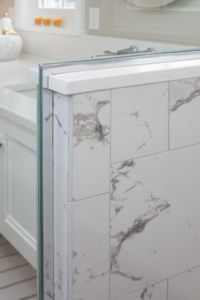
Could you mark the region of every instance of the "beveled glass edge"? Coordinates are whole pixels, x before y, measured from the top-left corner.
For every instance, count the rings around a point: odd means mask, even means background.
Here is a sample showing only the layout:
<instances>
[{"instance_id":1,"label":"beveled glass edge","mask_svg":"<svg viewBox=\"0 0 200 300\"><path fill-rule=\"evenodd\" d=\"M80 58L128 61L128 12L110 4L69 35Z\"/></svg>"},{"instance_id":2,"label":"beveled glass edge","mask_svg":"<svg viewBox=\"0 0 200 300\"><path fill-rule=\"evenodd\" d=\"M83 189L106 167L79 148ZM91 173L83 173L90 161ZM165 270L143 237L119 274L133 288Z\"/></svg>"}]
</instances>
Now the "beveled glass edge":
<instances>
[{"instance_id":1,"label":"beveled glass edge","mask_svg":"<svg viewBox=\"0 0 200 300\"><path fill-rule=\"evenodd\" d=\"M196 49L184 50L170 51L160 52L141 54L133 54L117 55L101 57L93 57L84 59L64 60L61 61L44 63L39 65L43 70L43 71L48 69L67 66L71 66L81 64L97 64L105 63L120 62L130 60L136 61L141 64L141 60L147 59L146 60L142 62L146 63L163 62L167 60L173 60L171 61L183 59L191 59L193 55L199 55L199 59L200 57L200 48Z\"/></svg>"},{"instance_id":2,"label":"beveled glass edge","mask_svg":"<svg viewBox=\"0 0 200 300\"><path fill-rule=\"evenodd\" d=\"M37 257L38 262L37 277L37 300L44 300L44 272L43 259L44 255L43 238L43 230L44 232L43 223L43 67L39 65L39 79L38 90L37 113L37 166L37 170L38 178L37 183L38 183L37 187L38 193L38 208L37 213L38 211L37 224L37 250L38 248Z\"/></svg>"}]
</instances>

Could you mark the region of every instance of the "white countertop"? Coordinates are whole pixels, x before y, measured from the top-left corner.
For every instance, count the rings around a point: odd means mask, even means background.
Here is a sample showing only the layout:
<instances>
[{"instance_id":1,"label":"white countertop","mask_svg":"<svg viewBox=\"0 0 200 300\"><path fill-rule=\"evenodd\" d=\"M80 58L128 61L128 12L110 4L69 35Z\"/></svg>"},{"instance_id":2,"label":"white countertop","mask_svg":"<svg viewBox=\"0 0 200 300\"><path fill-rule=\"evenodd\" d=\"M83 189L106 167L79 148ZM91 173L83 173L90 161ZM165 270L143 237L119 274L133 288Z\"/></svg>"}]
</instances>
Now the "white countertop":
<instances>
[{"instance_id":1,"label":"white countertop","mask_svg":"<svg viewBox=\"0 0 200 300\"><path fill-rule=\"evenodd\" d=\"M5 118L9 119L13 122L17 123L26 128L32 131L36 131L37 109L37 91L34 87L27 83L22 85L18 84L19 85L12 85L8 88L4 88L2 93L3 97L0 100L0 115Z\"/></svg>"},{"instance_id":2,"label":"white countertop","mask_svg":"<svg viewBox=\"0 0 200 300\"><path fill-rule=\"evenodd\" d=\"M200 54L192 54L190 55L186 55L162 57L154 59L154 62L149 60L137 60L127 61L119 66L119 63L113 63L104 68L104 69L99 65L97 70L88 70L69 72L66 66L66 73L61 68L62 74L59 74L59 68L56 69L55 74L53 74L53 69L46 73L48 77L48 87L49 89L62 94L69 95L100 90L111 89L136 85L141 85L159 82L170 81L192 77L196 77L200 76ZM87 68L90 68L89 64Z\"/></svg>"},{"instance_id":3,"label":"white countertop","mask_svg":"<svg viewBox=\"0 0 200 300\"><path fill-rule=\"evenodd\" d=\"M30 68L37 67L38 64L46 61L45 58L31 56L25 55L21 55L17 60L0 62L0 115L5 118L9 119L10 121L15 122L23 126L32 131L36 131L37 114L36 110L37 104L37 97L26 95L19 92L15 92L12 88L18 86L22 88L22 85L28 85L28 71Z\"/></svg>"}]
</instances>

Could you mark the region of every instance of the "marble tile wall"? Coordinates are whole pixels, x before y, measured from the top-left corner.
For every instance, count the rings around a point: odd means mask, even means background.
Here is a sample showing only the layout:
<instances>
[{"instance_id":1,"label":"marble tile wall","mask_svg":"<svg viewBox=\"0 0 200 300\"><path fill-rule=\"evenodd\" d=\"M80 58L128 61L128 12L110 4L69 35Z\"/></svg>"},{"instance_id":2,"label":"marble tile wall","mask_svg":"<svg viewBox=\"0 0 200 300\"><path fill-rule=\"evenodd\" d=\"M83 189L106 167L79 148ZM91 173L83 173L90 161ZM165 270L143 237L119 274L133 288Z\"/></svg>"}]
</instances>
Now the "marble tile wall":
<instances>
[{"instance_id":1,"label":"marble tile wall","mask_svg":"<svg viewBox=\"0 0 200 300\"><path fill-rule=\"evenodd\" d=\"M198 115L199 109L199 79L189 79L181 81L155 84L77 95L70 98L54 94L53 115L53 144L55 148L53 165L54 179L54 265L53 291L55 299L65 300L195 300L200 298L197 286L200 261L200 227L199 208L200 190L199 186L200 170L200 127Z\"/></svg>"},{"instance_id":2,"label":"marble tile wall","mask_svg":"<svg viewBox=\"0 0 200 300\"><path fill-rule=\"evenodd\" d=\"M200 227L199 208L200 191L198 182L200 177L200 145L184 148L174 151L170 151L156 155L150 156L140 159L126 161L112 165L113 174L112 178L113 190L111 204L111 299L114 300L127 294L168 278L200 264L200 240L199 235ZM173 245L172 249L169 245Z\"/></svg>"},{"instance_id":3,"label":"marble tile wall","mask_svg":"<svg viewBox=\"0 0 200 300\"><path fill-rule=\"evenodd\" d=\"M199 297L198 289L194 288L192 294L192 286L188 279L188 292L184 293L176 292L179 280L175 280L177 274L183 274L181 278L186 278L189 270L200 264L199 255L200 248L199 231L200 233L199 208L200 190L198 184L200 176L200 115L199 78L185 80L153 85L126 88L112 91L111 109L111 143L112 163L111 184L112 188L111 195L111 223L110 256L111 260L110 279L110 300L125 299L157 299L157 295L153 293L148 294L148 287L160 281L166 282L166 279L173 277L169 282L169 287L159 290L158 299L178 300L178 298L192 300ZM148 124L149 140L144 136L144 124ZM174 281L174 291L169 291ZM147 293L143 293L147 287Z\"/></svg>"},{"instance_id":4,"label":"marble tile wall","mask_svg":"<svg viewBox=\"0 0 200 300\"><path fill-rule=\"evenodd\" d=\"M168 83L162 83L160 84L156 84L118 89L112 91L112 112L111 116L112 120L112 162L126 160L133 157L138 157L168 150ZM119 139L121 145L119 148Z\"/></svg>"}]
</instances>

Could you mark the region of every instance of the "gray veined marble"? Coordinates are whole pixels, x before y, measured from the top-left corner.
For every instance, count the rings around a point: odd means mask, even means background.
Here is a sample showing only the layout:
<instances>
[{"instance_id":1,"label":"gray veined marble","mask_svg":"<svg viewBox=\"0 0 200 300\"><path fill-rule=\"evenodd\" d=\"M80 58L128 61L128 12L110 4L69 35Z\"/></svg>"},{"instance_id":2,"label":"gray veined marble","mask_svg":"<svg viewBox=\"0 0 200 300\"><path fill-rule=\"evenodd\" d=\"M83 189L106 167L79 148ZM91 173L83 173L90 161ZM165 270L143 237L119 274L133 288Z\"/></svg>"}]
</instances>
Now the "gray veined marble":
<instances>
[{"instance_id":1,"label":"gray veined marble","mask_svg":"<svg viewBox=\"0 0 200 300\"><path fill-rule=\"evenodd\" d=\"M78 95L75 96L73 100L73 114L74 118L73 125L73 155L74 159L73 170L73 180L74 184L73 189L73 200L77 200L94 196L99 194L108 193L109 189L110 159L110 91L100 91L100 92Z\"/></svg>"},{"instance_id":2,"label":"gray veined marble","mask_svg":"<svg viewBox=\"0 0 200 300\"><path fill-rule=\"evenodd\" d=\"M50 113L46 118L45 116L45 121L48 122L50 122L48 121L52 118L55 119L55 120L57 123L59 127L63 132L64 135L67 135L67 133L64 127L63 126L63 125L60 120L58 116L56 114L52 113Z\"/></svg>"},{"instance_id":3,"label":"gray veined marble","mask_svg":"<svg viewBox=\"0 0 200 300\"><path fill-rule=\"evenodd\" d=\"M54 145L54 164L59 167L67 171L69 162L68 161L68 155L65 153L68 153L69 145L69 129L70 127L69 122L70 104L70 100L69 98L64 96L64 95L55 94L54 96L53 107L53 128L54 126L53 134L54 144L60 146L56 147Z\"/></svg>"},{"instance_id":4,"label":"gray veined marble","mask_svg":"<svg viewBox=\"0 0 200 300\"><path fill-rule=\"evenodd\" d=\"M124 246L129 240L133 243L135 237L143 232L148 224L156 218L160 216L164 211L169 209L170 205L167 201L155 196L150 192L146 196L147 198L143 200L146 204L143 211L138 216L134 216L129 225L125 230L121 230L114 234L111 228L111 273L125 278L134 282L141 281L144 279L140 272L138 273L131 272L124 270L122 266L120 266L120 262L118 259ZM145 189L145 184L140 180L131 180L132 175L131 174L134 170L136 164L133 160L129 160L113 166L113 175L111 180L112 186L112 212L111 227L116 222L120 222L120 219L117 221L126 205L126 201L130 202L131 193L136 189ZM129 181L129 186L126 185L119 193L120 185L125 180ZM133 204L133 210L134 208L134 202ZM134 198L131 200L134 201Z\"/></svg>"},{"instance_id":5,"label":"gray veined marble","mask_svg":"<svg viewBox=\"0 0 200 300\"><path fill-rule=\"evenodd\" d=\"M200 143L200 120L199 116L200 112L200 78L194 78L192 79L188 79L177 81L171 82L169 83L170 111L170 147L171 149L195 144Z\"/></svg>"},{"instance_id":6,"label":"gray veined marble","mask_svg":"<svg viewBox=\"0 0 200 300\"><path fill-rule=\"evenodd\" d=\"M109 101L105 100L106 101L96 100L93 95L87 94L85 95L86 99L86 104L87 102L92 104L92 110L87 113L85 113L79 112L74 114L74 133L75 147L79 145L79 143L83 142L84 141L91 141L91 143L96 142L100 142L104 144L109 143L109 142L108 138L110 129L105 123L104 125L101 119L101 112L106 105L109 105ZM92 145L90 149L93 149Z\"/></svg>"},{"instance_id":7,"label":"gray veined marble","mask_svg":"<svg viewBox=\"0 0 200 300\"><path fill-rule=\"evenodd\" d=\"M198 252L200 249L200 241L198 233L200 224L198 214L195 209L198 211L198 201L200 194L198 181L200 169L199 150L199 146L168 152L153 156L112 164L112 177L111 184L112 188L111 209L111 299L114 300L142 289L182 272L193 266L197 266L200 262ZM190 175L196 170L192 182ZM169 245L173 245L172 249ZM187 253L191 253L189 257Z\"/></svg>"},{"instance_id":8,"label":"gray veined marble","mask_svg":"<svg viewBox=\"0 0 200 300\"><path fill-rule=\"evenodd\" d=\"M116 89L112 91L112 111L111 109L112 130L111 134L112 138L111 157L113 162L139 157L150 154L165 151L168 149L168 83L162 83L160 84L151 84L143 86L128 87L121 89Z\"/></svg>"},{"instance_id":9,"label":"gray veined marble","mask_svg":"<svg viewBox=\"0 0 200 300\"><path fill-rule=\"evenodd\" d=\"M179 81L171 83L170 83L172 91L173 92L176 94L172 95L178 98L174 99L170 108L170 112L174 112L178 110L181 107L191 102L196 99L194 98L200 97L200 80L199 78L195 78L197 79L185 80ZM184 84L188 89L187 88L187 93L184 94L184 93L182 89L178 90L178 86L180 87L181 84L184 88ZM182 96L181 93L182 93L183 93Z\"/></svg>"}]
</instances>

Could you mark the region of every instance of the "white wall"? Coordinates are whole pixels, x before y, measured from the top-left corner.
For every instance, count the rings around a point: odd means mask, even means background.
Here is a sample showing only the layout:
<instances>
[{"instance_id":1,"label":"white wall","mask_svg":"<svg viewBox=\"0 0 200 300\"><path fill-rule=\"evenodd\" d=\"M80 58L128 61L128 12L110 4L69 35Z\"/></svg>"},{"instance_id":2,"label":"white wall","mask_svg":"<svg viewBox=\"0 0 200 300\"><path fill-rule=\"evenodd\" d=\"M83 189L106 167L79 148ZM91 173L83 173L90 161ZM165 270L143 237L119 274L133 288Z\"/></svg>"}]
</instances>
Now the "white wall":
<instances>
[{"instance_id":1,"label":"white wall","mask_svg":"<svg viewBox=\"0 0 200 300\"><path fill-rule=\"evenodd\" d=\"M132 45L137 45L141 50L150 47L154 47L160 51L169 51L173 49L178 50L183 48L182 46L162 44L160 43L146 42L138 41L131 39L125 39L109 37L86 35L84 34L80 36L73 36L50 34L33 32L19 31L20 34L24 42L24 52L30 54L49 58L57 60L61 60L76 59L85 58L97 55L102 54L104 50L109 50L126 48Z\"/></svg>"},{"instance_id":2,"label":"white wall","mask_svg":"<svg viewBox=\"0 0 200 300\"><path fill-rule=\"evenodd\" d=\"M200 16L200 0L176 0L173 5L171 5L165 9L149 10L136 9L136 7L131 6L126 3L126 0L86 0L86 9L87 21L89 18L88 16L90 7L100 7L100 30L89 30L89 26L88 21L86 26L90 34L106 35L129 38L150 40L151 41L156 41L200 46L200 28L199 24Z\"/></svg>"},{"instance_id":3,"label":"white wall","mask_svg":"<svg viewBox=\"0 0 200 300\"><path fill-rule=\"evenodd\" d=\"M99 32L99 36L92 35L88 35L84 34L80 36L70 36L57 34L37 33L39 32L18 31L24 42L24 52L28 54L50 58L56 60L63 60L84 58L93 56L98 54L102 54L104 50L116 49L120 49L128 47L132 45L139 45L140 49L144 49L148 47L154 47L160 51L169 51L175 49L180 49L180 47L155 43L151 41L145 42L136 41L136 39L140 40L142 36L135 36L135 39L131 38L124 38L124 35L119 33L119 37L103 37L102 33L110 35L109 29L104 22L105 32ZM0 0L0 14L7 10L9 6L13 5L13 0ZM109 8L110 2L106 4L103 1L104 8ZM107 16L106 20L110 21L111 18ZM115 35L113 32L113 36ZM33 0L26 0L31 1Z\"/></svg>"}]
</instances>

